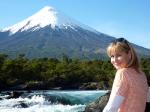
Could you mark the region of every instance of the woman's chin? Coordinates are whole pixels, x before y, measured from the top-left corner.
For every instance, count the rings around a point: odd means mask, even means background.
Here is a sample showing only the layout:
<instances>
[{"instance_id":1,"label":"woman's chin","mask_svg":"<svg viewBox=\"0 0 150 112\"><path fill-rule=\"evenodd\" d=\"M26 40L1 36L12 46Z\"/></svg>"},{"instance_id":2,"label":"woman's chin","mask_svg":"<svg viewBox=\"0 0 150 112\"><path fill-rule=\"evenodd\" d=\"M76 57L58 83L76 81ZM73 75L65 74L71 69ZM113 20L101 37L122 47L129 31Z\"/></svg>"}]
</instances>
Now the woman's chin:
<instances>
[{"instance_id":1,"label":"woman's chin","mask_svg":"<svg viewBox=\"0 0 150 112\"><path fill-rule=\"evenodd\" d=\"M122 68L119 66L115 66L115 67L117 70Z\"/></svg>"}]
</instances>

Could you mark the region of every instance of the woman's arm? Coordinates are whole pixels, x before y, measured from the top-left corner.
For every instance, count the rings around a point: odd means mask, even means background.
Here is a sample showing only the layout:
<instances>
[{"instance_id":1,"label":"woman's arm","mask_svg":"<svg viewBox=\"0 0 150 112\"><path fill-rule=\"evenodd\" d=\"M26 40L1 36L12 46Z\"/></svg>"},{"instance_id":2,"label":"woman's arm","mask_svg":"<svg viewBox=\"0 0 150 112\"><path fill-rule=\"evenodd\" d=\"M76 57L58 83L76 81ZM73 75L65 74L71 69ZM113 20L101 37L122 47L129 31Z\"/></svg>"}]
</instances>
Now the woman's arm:
<instances>
[{"instance_id":1,"label":"woman's arm","mask_svg":"<svg viewBox=\"0 0 150 112\"><path fill-rule=\"evenodd\" d=\"M124 97L120 95L115 95L115 96L110 98L108 102L103 111L104 112L117 112L124 99Z\"/></svg>"},{"instance_id":2,"label":"woman's arm","mask_svg":"<svg viewBox=\"0 0 150 112\"><path fill-rule=\"evenodd\" d=\"M104 112L117 112L120 107L120 106L124 100L128 91L129 87L129 85L128 74L127 74L125 69L120 69L122 70L118 70L116 73L115 78L114 80L112 89L110 97L108 102L106 106L103 111Z\"/></svg>"}]
</instances>

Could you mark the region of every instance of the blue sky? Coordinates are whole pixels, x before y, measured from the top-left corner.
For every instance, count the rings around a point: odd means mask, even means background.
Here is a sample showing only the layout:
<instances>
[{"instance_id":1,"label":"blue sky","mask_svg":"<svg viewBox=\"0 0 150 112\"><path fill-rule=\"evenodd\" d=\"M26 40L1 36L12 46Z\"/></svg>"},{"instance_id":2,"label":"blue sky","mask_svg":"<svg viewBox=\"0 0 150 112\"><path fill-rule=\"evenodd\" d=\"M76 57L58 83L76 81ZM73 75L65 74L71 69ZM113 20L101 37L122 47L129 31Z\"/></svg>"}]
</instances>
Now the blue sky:
<instances>
[{"instance_id":1,"label":"blue sky","mask_svg":"<svg viewBox=\"0 0 150 112\"><path fill-rule=\"evenodd\" d=\"M0 3L0 29L10 26L19 22L37 12L45 6L51 6L60 11L80 22L89 26L99 31L115 37L124 37L131 42L150 49L150 0L1 0Z\"/></svg>"}]
</instances>

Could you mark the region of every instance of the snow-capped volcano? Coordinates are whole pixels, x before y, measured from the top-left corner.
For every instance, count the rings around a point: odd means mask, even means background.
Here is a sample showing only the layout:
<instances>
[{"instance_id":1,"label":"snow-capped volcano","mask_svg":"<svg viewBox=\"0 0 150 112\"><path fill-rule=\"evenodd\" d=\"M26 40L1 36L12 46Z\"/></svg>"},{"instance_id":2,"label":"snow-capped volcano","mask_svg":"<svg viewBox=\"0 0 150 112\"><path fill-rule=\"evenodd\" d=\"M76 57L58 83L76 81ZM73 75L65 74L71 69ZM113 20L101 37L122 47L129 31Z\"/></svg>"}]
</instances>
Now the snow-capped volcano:
<instances>
[{"instance_id":1,"label":"snow-capped volcano","mask_svg":"<svg viewBox=\"0 0 150 112\"><path fill-rule=\"evenodd\" d=\"M97 59L101 58L102 59L106 58L106 48L109 43L113 40L114 40L114 37L98 32L94 29L87 26L67 16L61 12L57 11L53 8L48 6L46 6L38 12L34 14L26 19L12 26L6 28L1 31L0 32L0 53L2 53L6 54L11 57L15 57L19 55L20 54L25 54L26 57L31 58L41 58L46 57L59 58L64 54L72 58L89 59ZM136 48L138 53L143 56L150 56L150 50L135 45L135 49Z\"/></svg>"},{"instance_id":2,"label":"snow-capped volcano","mask_svg":"<svg viewBox=\"0 0 150 112\"><path fill-rule=\"evenodd\" d=\"M55 26L62 27L63 27L67 28L68 26L73 28L72 26L76 25L75 24L75 23L80 24L76 22L72 19L55 10L54 8L49 6L45 6L45 7L35 14L28 18L14 25L3 29L3 31L10 31L12 35L13 34L19 31L26 31L30 29L32 29L32 31L36 30L37 29L42 28L48 25L51 25L52 28L55 28ZM79 25L82 26L84 25Z\"/></svg>"}]
</instances>

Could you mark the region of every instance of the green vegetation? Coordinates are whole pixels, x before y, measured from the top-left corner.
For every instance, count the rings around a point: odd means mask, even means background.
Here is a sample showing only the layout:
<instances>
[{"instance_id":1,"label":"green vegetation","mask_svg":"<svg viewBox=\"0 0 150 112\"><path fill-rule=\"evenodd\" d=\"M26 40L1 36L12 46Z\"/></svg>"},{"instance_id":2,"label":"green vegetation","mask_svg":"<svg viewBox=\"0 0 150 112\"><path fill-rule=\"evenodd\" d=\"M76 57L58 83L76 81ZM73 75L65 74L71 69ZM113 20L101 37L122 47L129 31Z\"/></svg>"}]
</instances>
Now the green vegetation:
<instances>
[{"instance_id":1,"label":"green vegetation","mask_svg":"<svg viewBox=\"0 0 150 112\"><path fill-rule=\"evenodd\" d=\"M107 85L107 88L111 88L115 73L115 70L111 64L110 61L106 60L95 60L89 61L85 60L71 59L64 55L63 55L62 59L48 58L31 59L27 59L24 55L19 55L17 58L13 59L8 58L8 56L3 54L0 54L0 89L2 90L11 88L16 87L20 85L24 85L25 86L29 89L35 86L35 84L39 90L40 88L38 87L43 86L47 89L58 87L66 88L67 87L73 87L81 85L85 85L89 83L90 82L95 82L99 84L100 88L102 88L103 90L104 85ZM150 85L150 66L149 68L150 62L150 58L146 58L148 59L141 59L141 65L144 72L145 72L148 79ZM39 86L36 85L41 85Z\"/></svg>"}]
</instances>

